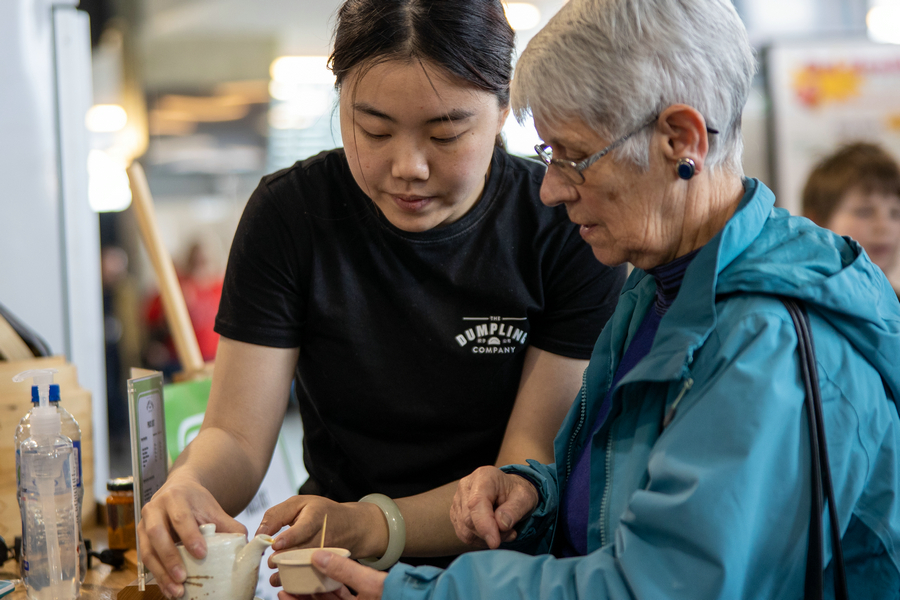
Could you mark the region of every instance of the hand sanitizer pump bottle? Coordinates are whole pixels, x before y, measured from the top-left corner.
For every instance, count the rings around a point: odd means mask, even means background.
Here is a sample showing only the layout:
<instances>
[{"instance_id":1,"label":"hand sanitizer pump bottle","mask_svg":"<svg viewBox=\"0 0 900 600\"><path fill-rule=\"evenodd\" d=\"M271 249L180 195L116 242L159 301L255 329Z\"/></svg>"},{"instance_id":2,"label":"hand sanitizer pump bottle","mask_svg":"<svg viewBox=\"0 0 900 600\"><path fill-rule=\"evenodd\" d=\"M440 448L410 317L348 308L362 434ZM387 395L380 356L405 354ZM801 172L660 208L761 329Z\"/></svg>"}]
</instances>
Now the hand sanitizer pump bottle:
<instances>
[{"instance_id":1,"label":"hand sanitizer pump bottle","mask_svg":"<svg viewBox=\"0 0 900 600\"><path fill-rule=\"evenodd\" d=\"M83 499L84 494L82 462L81 430L76 420L60 403L60 392L59 385L52 382L52 375L58 373L56 369L28 370L17 375L15 379L22 381L30 377L50 375L49 396L50 406L55 408L60 416L62 435L72 440L75 456L74 470L75 478L76 506L76 518L78 523L80 580L83 584L86 575L88 554L83 538L82 521ZM39 392L37 384L31 387L31 399L33 407L21 420L16 430L15 441L17 473L20 460L20 446L31 434L31 421L34 409L39 406ZM21 496L18 500L21 511Z\"/></svg>"},{"instance_id":2,"label":"hand sanitizer pump bottle","mask_svg":"<svg viewBox=\"0 0 900 600\"><path fill-rule=\"evenodd\" d=\"M71 440L61 434L61 414L49 403L49 389L53 373L32 373L39 392L39 406L35 407L31 415L31 436L23 441L19 449L19 491L22 521L22 570L28 598L32 600L73 600L78 596L80 587L78 548L79 538L77 529L75 479L75 455ZM14 379L22 380L27 375L19 374Z\"/></svg>"}]
</instances>

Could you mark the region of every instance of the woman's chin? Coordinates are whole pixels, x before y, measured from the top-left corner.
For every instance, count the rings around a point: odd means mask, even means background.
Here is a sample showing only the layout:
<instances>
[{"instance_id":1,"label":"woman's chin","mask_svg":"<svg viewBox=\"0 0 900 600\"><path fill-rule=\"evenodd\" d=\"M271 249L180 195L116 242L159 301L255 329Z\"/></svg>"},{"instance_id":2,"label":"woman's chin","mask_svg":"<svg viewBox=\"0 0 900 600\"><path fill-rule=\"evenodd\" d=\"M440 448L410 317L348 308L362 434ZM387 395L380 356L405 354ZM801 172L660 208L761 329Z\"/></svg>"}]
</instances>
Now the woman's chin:
<instances>
[{"instance_id":1,"label":"woman's chin","mask_svg":"<svg viewBox=\"0 0 900 600\"><path fill-rule=\"evenodd\" d=\"M411 214L405 211L391 210L393 211L382 211L386 219L395 227L403 231L411 233L419 233L440 227L447 224L441 215L430 212L426 212Z\"/></svg>"},{"instance_id":2,"label":"woman's chin","mask_svg":"<svg viewBox=\"0 0 900 600\"><path fill-rule=\"evenodd\" d=\"M595 257L600 262L605 265L612 267L626 263L628 260L623 253L615 251L607 246L602 246L591 244L592 250Z\"/></svg>"}]
</instances>

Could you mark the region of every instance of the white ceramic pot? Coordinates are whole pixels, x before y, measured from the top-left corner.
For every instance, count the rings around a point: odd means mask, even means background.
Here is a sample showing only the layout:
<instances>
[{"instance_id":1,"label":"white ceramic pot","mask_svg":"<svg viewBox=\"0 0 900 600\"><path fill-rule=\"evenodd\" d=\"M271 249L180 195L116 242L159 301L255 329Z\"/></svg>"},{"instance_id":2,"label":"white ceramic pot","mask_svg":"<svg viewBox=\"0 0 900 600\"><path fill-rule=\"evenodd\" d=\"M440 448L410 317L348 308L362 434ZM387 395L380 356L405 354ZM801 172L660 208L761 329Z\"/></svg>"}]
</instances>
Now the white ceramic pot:
<instances>
[{"instance_id":1,"label":"white ceramic pot","mask_svg":"<svg viewBox=\"0 0 900 600\"><path fill-rule=\"evenodd\" d=\"M264 552L274 541L272 537L267 535L259 535L248 542L245 535L234 533L216 533L216 524L206 524L199 526L207 547L206 555L202 560L192 556L180 542L177 546L185 566L187 576L184 584L185 594L181 597L186 600L253 600L258 578L260 561Z\"/></svg>"}]
</instances>

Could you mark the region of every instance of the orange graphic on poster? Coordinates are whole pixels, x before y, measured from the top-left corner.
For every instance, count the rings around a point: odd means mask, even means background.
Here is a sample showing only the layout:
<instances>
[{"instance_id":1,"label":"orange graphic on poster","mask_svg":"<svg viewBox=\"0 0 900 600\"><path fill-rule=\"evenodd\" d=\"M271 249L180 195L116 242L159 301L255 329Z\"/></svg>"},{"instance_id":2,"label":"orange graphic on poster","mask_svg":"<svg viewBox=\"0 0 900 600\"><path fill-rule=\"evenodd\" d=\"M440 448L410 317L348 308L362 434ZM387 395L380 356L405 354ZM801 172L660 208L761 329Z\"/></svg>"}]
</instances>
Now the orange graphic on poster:
<instances>
[{"instance_id":1,"label":"orange graphic on poster","mask_svg":"<svg viewBox=\"0 0 900 600\"><path fill-rule=\"evenodd\" d=\"M843 64L821 66L821 65L810 64L794 72L793 81L793 88L800 102L810 107L816 107L829 102L843 102L859 95L863 77L859 69Z\"/></svg>"},{"instance_id":2,"label":"orange graphic on poster","mask_svg":"<svg viewBox=\"0 0 900 600\"><path fill-rule=\"evenodd\" d=\"M887 119L888 129L895 131L900 131L900 113L896 113L888 115Z\"/></svg>"}]
</instances>

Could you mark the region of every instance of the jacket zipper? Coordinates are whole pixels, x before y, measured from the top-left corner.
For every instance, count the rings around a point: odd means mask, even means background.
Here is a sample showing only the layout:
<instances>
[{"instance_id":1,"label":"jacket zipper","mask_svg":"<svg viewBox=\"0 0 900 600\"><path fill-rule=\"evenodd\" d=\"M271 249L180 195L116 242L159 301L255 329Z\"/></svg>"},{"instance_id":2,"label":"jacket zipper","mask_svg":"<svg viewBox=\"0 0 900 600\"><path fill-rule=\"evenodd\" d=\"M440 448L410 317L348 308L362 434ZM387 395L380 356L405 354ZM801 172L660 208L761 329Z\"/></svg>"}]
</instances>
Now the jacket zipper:
<instances>
[{"instance_id":1,"label":"jacket zipper","mask_svg":"<svg viewBox=\"0 0 900 600\"><path fill-rule=\"evenodd\" d=\"M607 518L612 477L612 460L613 430L616 423L611 423L607 438L605 464L606 476L605 485L600 508L600 531L601 547L606 546L606 531L608 527Z\"/></svg>"},{"instance_id":2,"label":"jacket zipper","mask_svg":"<svg viewBox=\"0 0 900 600\"><path fill-rule=\"evenodd\" d=\"M587 368L584 369L582 378L580 414L578 423L574 428L569 440L566 467L566 480L569 479L571 472L571 466L574 448L574 443L577 436L584 424L586 417L586 380Z\"/></svg>"},{"instance_id":3,"label":"jacket zipper","mask_svg":"<svg viewBox=\"0 0 900 600\"><path fill-rule=\"evenodd\" d=\"M684 383L679 394L673 402L669 410L664 417L662 425L662 429L664 429L671 423L675 416L677 407L684 396L692 387L694 382L692 378L689 377Z\"/></svg>"}]
</instances>

